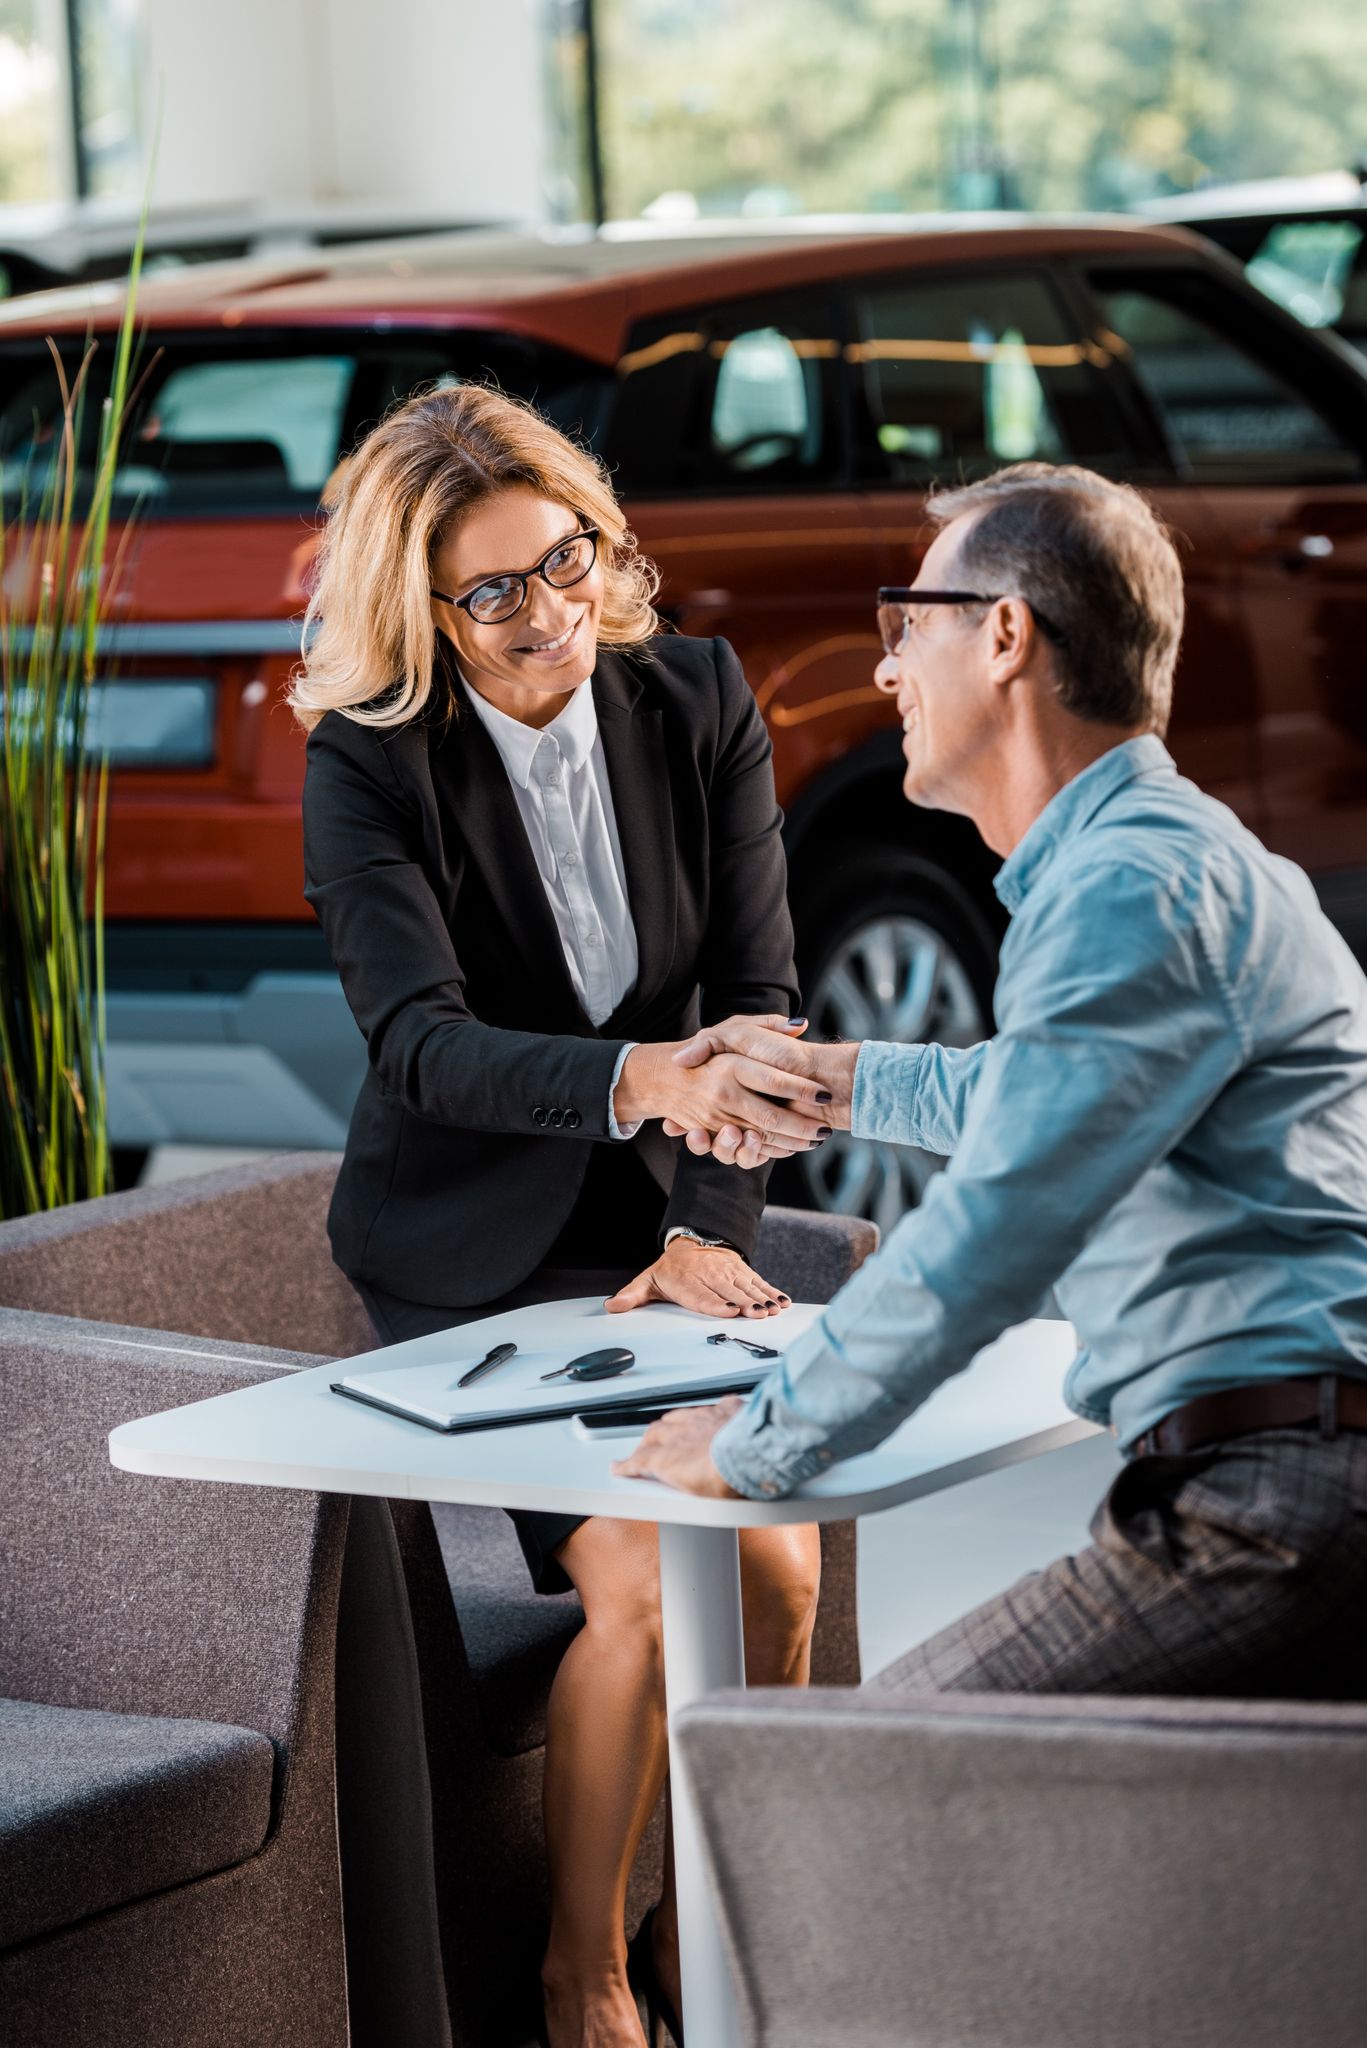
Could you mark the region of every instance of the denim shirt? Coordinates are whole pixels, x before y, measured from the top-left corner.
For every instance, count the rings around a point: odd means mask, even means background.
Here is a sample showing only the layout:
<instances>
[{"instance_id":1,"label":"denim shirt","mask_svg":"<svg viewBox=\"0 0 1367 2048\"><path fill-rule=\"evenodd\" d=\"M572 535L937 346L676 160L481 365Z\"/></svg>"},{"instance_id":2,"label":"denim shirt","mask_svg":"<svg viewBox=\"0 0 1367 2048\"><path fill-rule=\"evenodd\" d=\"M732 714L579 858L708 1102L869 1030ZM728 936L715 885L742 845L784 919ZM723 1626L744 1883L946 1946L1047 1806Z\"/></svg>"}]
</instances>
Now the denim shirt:
<instances>
[{"instance_id":1,"label":"denim shirt","mask_svg":"<svg viewBox=\"0 0 1367 2048\"><path fill-rule=\"evenodd\" d=\"M855 1135L950 1155L948 1167L713 1442L716 1467L735 1489L756 1499L781 1495L832 1462L875 1446L1002 1330L1032 1315L1050 1284L1081 1342L1064 1391L1076 1413L1114 1428L1124 1446L1190 1398L1226 1387L1328 1371L1367 1377L1367 980L1298 868L1267 851L1227 809L1180 776L1161 741L1149 735L1111 749L1055 795L998 873L996 890L1013 917L1001 953L995 1038L966 1050L869 1042L858 1055L852 1104Z\"/></svg>"}]
</instances>

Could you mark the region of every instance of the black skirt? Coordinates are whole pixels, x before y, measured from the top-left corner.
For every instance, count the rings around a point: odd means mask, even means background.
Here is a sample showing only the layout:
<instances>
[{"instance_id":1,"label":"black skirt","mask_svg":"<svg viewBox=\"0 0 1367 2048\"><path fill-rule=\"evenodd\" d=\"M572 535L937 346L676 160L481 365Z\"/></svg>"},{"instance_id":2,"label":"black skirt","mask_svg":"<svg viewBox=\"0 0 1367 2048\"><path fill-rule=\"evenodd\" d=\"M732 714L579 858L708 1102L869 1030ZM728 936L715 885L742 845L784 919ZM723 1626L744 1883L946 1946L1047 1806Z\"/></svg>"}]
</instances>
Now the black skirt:
<instances>
[{"instance_id":1,"label":"black skirt","mask_svg":"<svg viewBox=\"0 0 1367 2048\"><path fill-rule=\"evenodd\" d=\"M369 1282L353 1281L381 1344L398 1343L507 1311L549 1301L598 1295L605 1299L633 1279L659 1255L659 1234L666 1198L631 1144L596 1144L582 1190L568 1221L540 1266L521 1285L486 1303L456 1307L411 1302ZM509 1510L536 1591L552 1595L572 1589L558 1558L559 1549L586 1517L527 1510ZM605 1256L621 1263L605 1264Z\"/></svg>"}]
</instances>

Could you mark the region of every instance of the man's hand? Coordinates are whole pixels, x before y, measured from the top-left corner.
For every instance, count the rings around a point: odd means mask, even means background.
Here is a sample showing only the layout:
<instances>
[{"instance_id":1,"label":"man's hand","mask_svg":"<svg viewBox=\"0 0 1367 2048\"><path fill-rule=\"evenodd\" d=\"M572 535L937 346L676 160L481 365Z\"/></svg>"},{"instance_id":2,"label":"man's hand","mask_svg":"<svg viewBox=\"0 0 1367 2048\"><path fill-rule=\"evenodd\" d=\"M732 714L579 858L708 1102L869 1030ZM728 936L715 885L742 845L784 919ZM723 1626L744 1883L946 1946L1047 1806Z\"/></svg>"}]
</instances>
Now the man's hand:
<instances>
[{"instance_id":1,"label":"man's hand","mask_svg":"<svg viewBox=\"0 0 1367 2048\"><path fill-rule=\"evenodd\" d=\"M744 1404L739 1396L729 1396L716 1404L674 1410L650 1426L632 1453L612 1466L616 1476L653 1478L680 1491L716 1498L739 1498L723 1478L711 1459L711 1445L718 1432Z\"/></svg>"},{"instance_id":2,"label":"man's hand","mask_svg":"<svg viewBox=\"0 0 1367 2048\"><path fill-rule=\"evenodd\" d=\"M815 1044L798 1041L806 1020L791 1020L772 1015L730 1017L726 1022L704 1028L673 1055L677 1064L701 1068L719 1057L734 1056L783 1070L791 1077L786 1087L802 1087L805 1099L816 1099L830 1129L849 1129L852 1114L854 1072L860 1048L857 1043ZM700 1123L690 1126L671 1116L664 1123L666 1135L684 1136L689 1149L700 1156L709 1154L726 1164L750 1169L804 1148L791 1144L783 1132L748 1129L737 1118L716 1131ZM813 1085L819 1093L806 1098Z\"/></svg>"},{"instance_id":3,"label":"man's hand","mask_svg":"<svg viewBox=\"0 0 1367 2048\"><path fill-rule=\"evenodd\" d=\"M677 1236L652 1265L605 1303L608 1313L618 1313L660 1302L670 1302L718 1320L739 1316L751 1319L764 1319L790 1305L790 1296L766 1284L739 1254L725 1247L707 1247Z\"/></svg>"},{"instance_id":4,"label":"man's hand","mask_svg":"<svg viewBox=\"0 0 1367 2048\"><path fill-rule=\"evenodd\" d=\"M729 1052L722 1046L685 1063L675 1056L697 1044L637 1044L627 1055L614 1094L614 1113L620 1125L660 1116L678 1130L702 1130L714 1135L726 1126L753 1132L765 1143L781 1145L789 1151L808 1150L830 1132L824 1086L816 1080L802 1080L760 1058ZM777 1045L787 1042L775 1032L771 1035Z\"/></svg>"}]
</instances>

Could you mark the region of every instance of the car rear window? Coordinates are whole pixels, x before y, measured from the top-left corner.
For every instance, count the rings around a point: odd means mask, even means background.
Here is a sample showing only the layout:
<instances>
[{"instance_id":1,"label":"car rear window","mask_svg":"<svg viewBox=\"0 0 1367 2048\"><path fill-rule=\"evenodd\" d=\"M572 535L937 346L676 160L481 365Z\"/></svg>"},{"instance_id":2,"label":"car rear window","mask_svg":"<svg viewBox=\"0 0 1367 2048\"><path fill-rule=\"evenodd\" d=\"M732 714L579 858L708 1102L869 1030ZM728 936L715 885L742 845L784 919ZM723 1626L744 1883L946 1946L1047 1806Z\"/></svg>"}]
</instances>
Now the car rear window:
<instances>
[{"instance_id":1,"label":"car rear window","mask_svg":"<svg viewBox=\"0 0 1367 2048\"><path fill-rule=\"evenodd\" d=\"M506 336L463 333L389 338L367 336L205 339L189 337L149 340L141 353L137 389L115 485L116 497L144 516L312 510L339 459L396 402L420 386L489 380L538 404L556 423L592 445L600 429L608 374L571 355ZM59 379L45 349L0 353L0 485L11 511L25 490L36 497L54 445L60 417ZM90 487L111 347L104 343L92 360L80 416L80 482ZM78 359L73 353L65 367L74 376Z\"/></svg>"},{"instance_id":2,"label":"car rear window","mask_svg":"<svg viewBox=\"0 0 1367 2048\"><path fill-rule=\"evenodd\" d=\"M1111 346L1138 382L1163 427L1178 469L1195 482L1273 483L1356 480L1367 465L1367 449L1359 440L1367 414L1359 402L1356 430L1343 419L1316 343L1306 336L1291 359L1284 336L1261 337L1244 301L1215 292L1202 277L1167 276L1116 278L1098 276L1100 312Z\"/></svg>"}]
</instances>

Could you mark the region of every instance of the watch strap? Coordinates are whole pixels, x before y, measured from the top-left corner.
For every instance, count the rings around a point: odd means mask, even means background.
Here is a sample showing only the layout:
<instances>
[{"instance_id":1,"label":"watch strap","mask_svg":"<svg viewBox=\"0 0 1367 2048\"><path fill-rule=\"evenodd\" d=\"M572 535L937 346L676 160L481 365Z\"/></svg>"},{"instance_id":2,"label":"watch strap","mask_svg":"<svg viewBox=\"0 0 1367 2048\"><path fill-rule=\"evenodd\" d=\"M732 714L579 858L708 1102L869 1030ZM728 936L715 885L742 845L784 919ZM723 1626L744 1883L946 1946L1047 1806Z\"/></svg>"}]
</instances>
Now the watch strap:
<instances>
[{"instance_id":1,"label":"watch strap","mask_svg":"<svg viewBox=\"0 0 1367 2048\"><path fill-rule=\"evenodd\" d=\"M666 1231L664 1241L665 1249L676 1238L683 1237L705 1248L719 1248L731 1250L736 1249L728 1240L706 1236L685 1225L673 1225Z\"/></svg>"}]
</instances>

